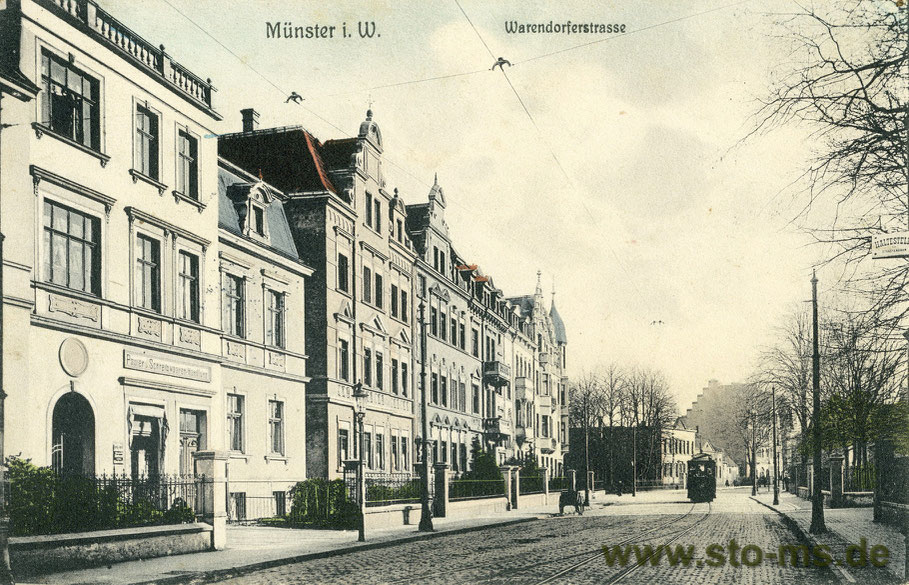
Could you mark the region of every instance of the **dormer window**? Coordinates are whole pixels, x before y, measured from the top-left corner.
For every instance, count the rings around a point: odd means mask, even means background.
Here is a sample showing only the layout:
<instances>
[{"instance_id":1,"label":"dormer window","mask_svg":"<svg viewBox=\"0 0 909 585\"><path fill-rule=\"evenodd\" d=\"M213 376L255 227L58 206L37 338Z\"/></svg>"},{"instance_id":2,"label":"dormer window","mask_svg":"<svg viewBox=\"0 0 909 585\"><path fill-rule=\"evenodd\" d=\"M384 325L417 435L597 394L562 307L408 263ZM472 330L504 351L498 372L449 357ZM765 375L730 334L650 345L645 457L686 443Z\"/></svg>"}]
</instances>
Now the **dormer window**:
<instances>
[{"instance_id":1,"label":"dormer window","mask_svg":"<svg viewBox=\"0 0 909 585\"><path fill-rule=\"evenodd\" d=\"M260 236L265 236L264 219L264 210L256 206L251 210L253 211L252 218L251 230Z\"/></svg>"},{"instance_id":2,"label":"dormer window","mask_svg":"<svg viewBox=\"0 0 909 585\"><path fill-rule=\"evenodd\" d=\"M267 215L267 209L273 197L264 183L254 183L252 184L235 184L228 187L228 195L232 202L237 215L239 231L245 236L262 239L269 239L269 233Z\"/></svg>"}]
</instances>

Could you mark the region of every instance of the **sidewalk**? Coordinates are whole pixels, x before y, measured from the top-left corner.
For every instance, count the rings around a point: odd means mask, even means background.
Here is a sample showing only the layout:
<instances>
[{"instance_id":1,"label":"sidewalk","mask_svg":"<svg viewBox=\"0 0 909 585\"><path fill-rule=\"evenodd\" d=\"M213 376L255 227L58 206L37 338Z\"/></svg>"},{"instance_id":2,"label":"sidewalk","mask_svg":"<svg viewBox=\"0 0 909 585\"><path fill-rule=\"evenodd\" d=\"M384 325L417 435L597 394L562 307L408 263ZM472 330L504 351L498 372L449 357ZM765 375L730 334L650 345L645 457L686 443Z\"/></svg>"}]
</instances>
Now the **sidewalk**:
<instances>
[{"instance_id":1,"label":"sidewalk","mask_svg":"<svg viewBox=\"0 0 909 585\"><path fill-rule=\"evenodd\" d=\"M208 581L219 573L236 573L306 560L307 556L319 556L341 554L362 548L375 548L418 539L424 539L545 518L557 512L557 506L522 509L489 516L461 519L433 518L435 533L419 533L416 526L403 526L373 531L366 534L367 542L359 544L356 531L295 529L249 526L228 526L228 544L225 550L181 555L120 563L111 566L31 577L24 581L17 581L18 585L39 584L72 585L98 584L111 585L199 583Z\"/></svg>"},{"instance_id":2,"label":"sidewalk","mask_svg":"<svg viewBox=\"0 0 909 585\"><path fill-rule=\"evenodd\" d=\"M873 522L873 508L824 508L824 517L827 533L819 535L811 535L809 531L811 520L811 501L802 499L792 494L783 492L779 493L779 505L772 506L773 494L765 491L752 498L790 518L806 536L817 544L829 546L835 555L842 556L849 545L858 544L865 538L869 549L876 545L885 545L890 553L887 568L891 576L901 583L905 582L903 573L905 564L906 548L903 535L893 526ZM880 569L870 568L836 567L843 583L878 583Z\"/></svg>"}]
</instances>

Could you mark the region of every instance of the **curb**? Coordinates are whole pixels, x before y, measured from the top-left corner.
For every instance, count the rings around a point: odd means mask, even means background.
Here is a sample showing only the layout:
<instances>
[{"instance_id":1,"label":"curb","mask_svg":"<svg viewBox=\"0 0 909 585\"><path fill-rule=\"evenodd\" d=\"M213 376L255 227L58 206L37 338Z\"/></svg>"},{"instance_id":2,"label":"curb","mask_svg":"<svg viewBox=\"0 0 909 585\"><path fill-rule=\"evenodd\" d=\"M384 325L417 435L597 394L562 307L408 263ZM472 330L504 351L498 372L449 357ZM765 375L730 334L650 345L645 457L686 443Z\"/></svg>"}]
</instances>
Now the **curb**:
<instances>
[{"instance_id":1,"label":"curb","mask_svg":"<svg viewBox=\"0 0 909 585\"><path fill-rule=\"evenodd\" d=\"M786 514L770 505L763 502L750 495L749 498L779 515L787 528L794 532L799 540L806 542L814 546L818 546L818 541L808 533L801 528L796 521ZM830 566L824 567L835 575ZM844 570L840 567L836 567L841 571ZM844 581L838 579L841 583ZM850 582L854 582L853 578Z\"/></svg>"},{"instance_id":2,"label":"curb","mask_svg":"<svg viewBox=\"0 0 909 585\"><path fill-rule=\"evenodd\" d=\"M306 561L343 555L355 552L380 549L423 540L467 533L494 527L503 527L545 519L545 517L529 517L500 522L427 533L422 533L402 538L351 546L315 553L308 553L224 569L220 569L131 583L130 585L200 585L237 577L258 571Z\"/></svg>"}]
</instances>

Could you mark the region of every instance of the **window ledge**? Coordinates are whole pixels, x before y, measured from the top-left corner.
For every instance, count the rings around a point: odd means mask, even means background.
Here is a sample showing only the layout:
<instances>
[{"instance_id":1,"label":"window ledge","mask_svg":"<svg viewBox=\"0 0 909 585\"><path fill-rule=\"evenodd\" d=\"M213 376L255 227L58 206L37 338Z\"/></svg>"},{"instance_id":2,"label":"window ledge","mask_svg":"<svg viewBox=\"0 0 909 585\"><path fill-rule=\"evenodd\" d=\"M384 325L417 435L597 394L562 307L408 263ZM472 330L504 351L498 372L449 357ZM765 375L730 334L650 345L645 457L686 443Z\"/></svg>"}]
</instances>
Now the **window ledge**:
<instances>
[{"instance_id":1,"label":"window ledge","mask_svg":"<svg viewBox=\"0 0 909 585\"><path fill-rule=\"evenodd\" d=\"M39 139L46 134L98 159L102 168L105 168L111 157L84 145L55 131L49 127L34 121L31 125L35 131L36 135Z\"/></svg>"},{"instance_id":2,"label":"window ledge","mask_svg":"<svg viewBox=\"0 0 909 585\"><path fill-rule=\"evenodd\" d=\"M204 209L205 209L206 205L197 200L192 198L185 194L175 190L171 192L177 202L183 201L195 207L200 214Z\"/></svg>"},{"instance_id":3,"label":"window ledge","mask_svg":"<svg viewBox=\"0 0 909 585\"><path fill-rule=\"evenodd\" d=\"M285 456L276 454L266 455L264 458L266 462L270 462L274 461L278 462L282 462L286 465L288 462L289 458Z\"/></svg>"},{"instance_id":4,"label":"window ledge","mask_svg":"<svg viewBox=\"0 0 909 585\"><path fill-rule=\"evenodd\" d=\"M246 461L248 461L249 457L245 454L243 452L237 451L231 451L229 454L229 458L232 459L238 459Z\"/></svg>"},{"instance_id":5,"label":"window ledge","mask_svg":"<svg viewBox=\"0 0 909 585\"><path fill-rule=\"evenodd\" d=\"M157 188L159 195L163 195L168 186L147 175L135 169L130 169L129 172L132 177L134 184L141 180Z\"/></svg>"}]
</instances>

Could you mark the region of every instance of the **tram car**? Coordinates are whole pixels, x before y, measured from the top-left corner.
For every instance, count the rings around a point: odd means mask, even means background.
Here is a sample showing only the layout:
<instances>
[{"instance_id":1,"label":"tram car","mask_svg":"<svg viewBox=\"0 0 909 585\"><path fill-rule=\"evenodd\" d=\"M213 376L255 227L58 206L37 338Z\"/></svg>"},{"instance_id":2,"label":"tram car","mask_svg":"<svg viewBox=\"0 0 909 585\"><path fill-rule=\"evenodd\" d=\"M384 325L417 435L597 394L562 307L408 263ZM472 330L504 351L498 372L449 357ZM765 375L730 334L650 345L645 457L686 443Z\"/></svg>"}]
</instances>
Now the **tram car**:
<instances>
[{"instance_id":1,"label":"tram car","mask_svg":"<svg viewBox=\"0 0 909 585\"><path fill-rule=\"evenodd\" d=\"M715 499L716 491L716 463L709 455L701 453L695 456L688 462L688 483L687 492L689 500L693 502L710 502Z\"/></svg>"}]
</instances>

